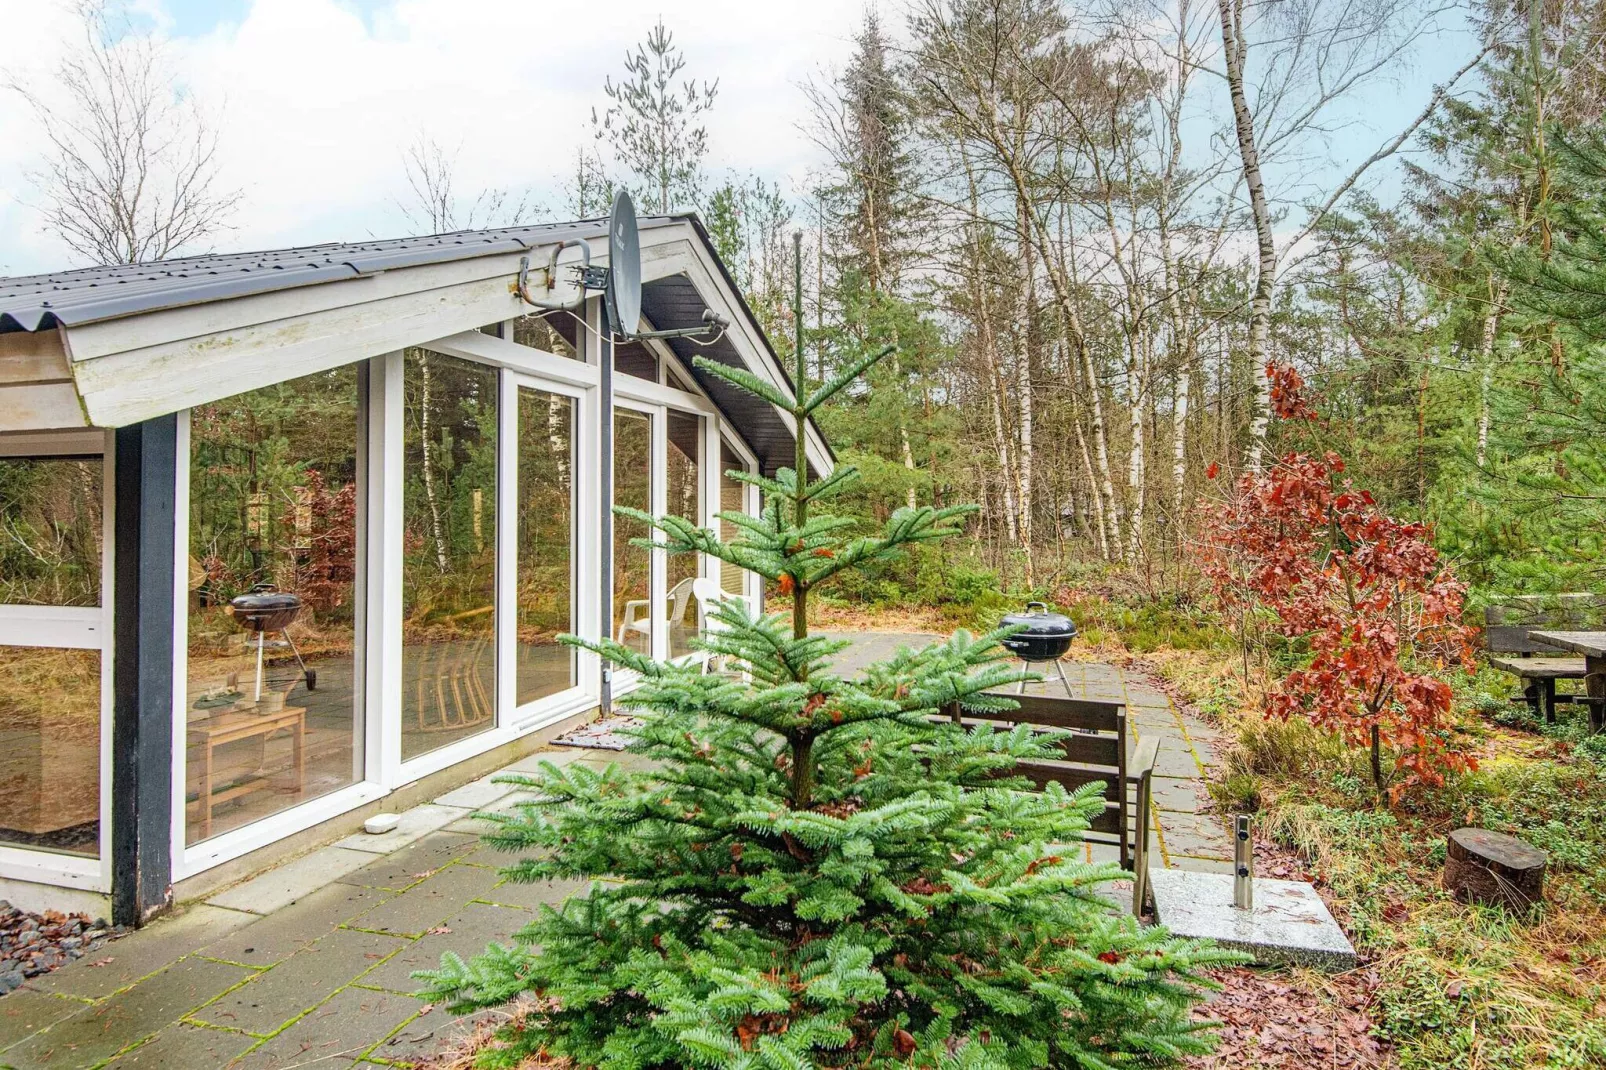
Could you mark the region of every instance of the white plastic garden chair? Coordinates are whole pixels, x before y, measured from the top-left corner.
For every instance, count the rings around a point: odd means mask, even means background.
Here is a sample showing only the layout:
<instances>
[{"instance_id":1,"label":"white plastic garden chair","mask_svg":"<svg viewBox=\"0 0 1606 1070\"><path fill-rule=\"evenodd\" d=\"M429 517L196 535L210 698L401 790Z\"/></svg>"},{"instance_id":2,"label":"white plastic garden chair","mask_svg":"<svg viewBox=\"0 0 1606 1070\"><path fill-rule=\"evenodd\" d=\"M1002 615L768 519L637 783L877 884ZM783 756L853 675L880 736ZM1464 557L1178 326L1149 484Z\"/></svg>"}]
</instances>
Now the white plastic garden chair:
<instances>
[{"instance_id":1,"label":"white plastic garden chair","mask_svg":"<svg viewBox=\"0 0 1606 1070\"><path fill-rule=\"evenodd\" d=\"M624 607L624 617L619 629L618 642L628 645L631 635L639 635L644 639L649 650L655 626L650 617L650 601L645 599L627 601ZM664 620L658 622L658 626L667 629L683 622L692 597L695 580L689 578L676 584L667 594L668 611Z\"/></svg>"}]
</instances>

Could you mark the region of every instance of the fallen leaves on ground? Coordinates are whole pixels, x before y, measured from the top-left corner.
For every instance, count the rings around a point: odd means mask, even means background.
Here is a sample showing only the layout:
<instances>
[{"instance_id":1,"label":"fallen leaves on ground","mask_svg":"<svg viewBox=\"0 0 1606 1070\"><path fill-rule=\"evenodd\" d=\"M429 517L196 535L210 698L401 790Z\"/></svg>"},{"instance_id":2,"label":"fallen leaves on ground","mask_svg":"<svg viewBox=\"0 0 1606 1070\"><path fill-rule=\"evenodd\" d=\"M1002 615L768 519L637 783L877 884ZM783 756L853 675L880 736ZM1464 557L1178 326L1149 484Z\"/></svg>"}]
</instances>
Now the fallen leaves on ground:
<instances>
[{"instance_id":1,"label":"fallen leaves on ground","mask_svg":"<svg viewBox=\"0 0 1606 1070\"><path fill-rule=\"evenodd\" d=\"M1220 1043L1213 1054L1188 1060L1190 1070L1370 1070L1393 1065L1388 1047L1371 1035L1372 1023L1368 1010L1378 979L1370 969L1333 977L1235 968L1214 974L1224 989L1195 1011L1197 1018L1221 1020Z\"/></svg>"}]
</instances>

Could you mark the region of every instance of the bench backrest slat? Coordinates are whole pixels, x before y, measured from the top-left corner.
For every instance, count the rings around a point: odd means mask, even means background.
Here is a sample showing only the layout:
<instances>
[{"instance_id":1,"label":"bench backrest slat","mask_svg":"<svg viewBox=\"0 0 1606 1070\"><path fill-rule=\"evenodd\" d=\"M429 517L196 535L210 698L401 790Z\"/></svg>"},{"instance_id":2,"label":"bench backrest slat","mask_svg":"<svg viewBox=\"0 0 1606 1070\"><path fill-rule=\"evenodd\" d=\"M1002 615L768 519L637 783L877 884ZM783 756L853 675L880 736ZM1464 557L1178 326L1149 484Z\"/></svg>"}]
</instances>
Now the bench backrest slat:
<instances>
[{"instance_id":1,"label":"bench backrest slat","mask_svg":"<svg viewBox=\"0 0 1606 1070\"><path fill-rule=\"evenodd\" d=\"M1053 728L1111 732L1119 731L1125 712L1125 706L1119 703L1028 695L1010 695L1019 705L1018 709L982 714L966 711L970 715L997 722L1038 724Z\"/></svg>"}]
</instances>

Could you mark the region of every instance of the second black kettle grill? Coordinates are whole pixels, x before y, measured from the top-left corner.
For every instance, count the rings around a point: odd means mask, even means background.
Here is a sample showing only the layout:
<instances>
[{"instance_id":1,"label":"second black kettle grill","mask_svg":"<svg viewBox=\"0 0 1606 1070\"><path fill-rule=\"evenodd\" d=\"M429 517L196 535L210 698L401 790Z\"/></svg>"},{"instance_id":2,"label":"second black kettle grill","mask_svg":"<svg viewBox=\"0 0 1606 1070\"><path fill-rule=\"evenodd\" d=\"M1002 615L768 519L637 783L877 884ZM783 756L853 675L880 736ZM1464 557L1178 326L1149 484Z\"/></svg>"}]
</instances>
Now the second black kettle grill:
<instances>
[{"instance_id":1,"label":"second black kettle grill","mask_svg":"<svg viewBox=\"0 0 1606 1070\"><path fill-rule=\"evenodd\" d=\"M1046 603L1034 601L1026 603L1025 612L1003 616L1000 627L1021 626L1021 630L1002 640L1002 645L1029 667L1034 663L1053 662L1067 693L1071 693L1070 685L1059 660L1069 649L1077 633L1076 625L1068 616L1050 611ZM1023 693L1025 680L1017 683L1016 694Z\"/></svg>"}]
</instances>

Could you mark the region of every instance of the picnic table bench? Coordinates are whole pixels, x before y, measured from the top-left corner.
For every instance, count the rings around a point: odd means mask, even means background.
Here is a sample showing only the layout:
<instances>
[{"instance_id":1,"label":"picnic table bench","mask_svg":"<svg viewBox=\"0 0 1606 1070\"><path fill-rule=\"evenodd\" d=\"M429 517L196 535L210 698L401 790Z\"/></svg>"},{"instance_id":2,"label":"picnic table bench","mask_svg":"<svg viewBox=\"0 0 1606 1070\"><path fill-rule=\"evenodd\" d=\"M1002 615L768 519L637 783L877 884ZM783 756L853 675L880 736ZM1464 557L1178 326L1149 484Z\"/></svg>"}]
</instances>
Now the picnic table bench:
<instances>
[{"instance_id":1,"label":"picnic table bench","mask_svg":"<svg viewBox=\"0 0 1606 1070\"><path fill-rule=\"evenodd\" d=\"M986 722L1006 731L1021 723L1045 730L1068 730L1073 734L1058 741L1063 758L1021 761L1016 770L1040 789L1053 780L1071 791L1093 782L1103 782L1106 804L1103 812L1094 816L1082 840L1116 847L1121 866L1135 873L1132 912L1140 915L1148 896L1147 880L1152 780L1159 740L1148 734L1129 755L1127 714L1125 704L1054 696L1010 694L1019 708L1001 712L979 711L950 706L945 715L955 722L974 727Z\"/></svg>"},{"instance_id":2,"label":"picnic table bench","mask_svg":"<svg viewBox=\"0 0 1606 1070\"><path fill-rule=\"evenodd\" d=\"M1598 618L1606 607L1606 601L1593 594L1564 594L1555 596L1519 596L1491 605L1485 611L1485 642L1490 665L1519 677L1525 699L1534 712L1553 724L1557 703L1590 703L1589 696L1557 693L1557 680L1586 680L1593 671L1582 648L1553 640L1556 635L1585 636L1602 634L1581 630L1592 617ZM1597 709L1592 712L1592 723L1600 716Z\"/></svg>"}]
</instances>

